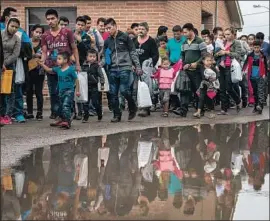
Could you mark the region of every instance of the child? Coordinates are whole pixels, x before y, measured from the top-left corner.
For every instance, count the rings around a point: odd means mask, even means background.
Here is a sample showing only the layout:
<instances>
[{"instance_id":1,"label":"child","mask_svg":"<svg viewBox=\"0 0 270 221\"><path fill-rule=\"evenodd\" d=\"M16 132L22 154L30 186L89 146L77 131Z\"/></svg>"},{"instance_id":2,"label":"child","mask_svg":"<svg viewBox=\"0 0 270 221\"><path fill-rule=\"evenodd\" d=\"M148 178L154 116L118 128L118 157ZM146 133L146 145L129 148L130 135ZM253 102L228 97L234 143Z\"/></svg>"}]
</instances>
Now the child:
<instances>
[{"instance_id":1,"label":"child","mask_svg":"<svg viewBox=\"0 0 270 221\"><path fill-rule=\"evenodd\" d=\"M248 79L250 80L253 90L254 97L255 99L255 103L253 113L263 114L262 113L264 100L265 98L265 79L267 71L267 62L266 58L260 50L261 44L258 40L253 43L253 52L249 54L244 64L244 68L243 69L248 75Z\"/></svg>"},{"instance_id":2,"label":"child","mask_svg":"<svg viewBox=\"0 0 270 221\"><path fill-rule=\"evenodd\" d=\"M161 69L160 69L151 77L158 80L159 87L160 93L160 100L162 101L163 105L163 112L162 116L164 117L168 117L169 102L171 91L171 85L176 75L176 72L174 68L170 67L170 62L168 58L167 57L163 57L161 61Z\"/></svg>"},{"instance_id":3,"label":"child","mask_svg":"<svg viewBox=\"0 0 270 221\"><path fill-rule=\"evenodd\" d=\"M216 54L222 50L225 50L224 41L224 36L223 31L218 31L217 36L217 38L215 42L214 53L215 54ZM221 63L224 59L225 61L225 57L217 57L216 64L217 70L218 68L218 67Z\"/></svg>"},{"instance_id":4,"label":"child","mask_svg":"<svg viewBox=\"0 0 270 221\"><path fill-rule=\"evenodd\" d=\"M88 102L84 103L83 106L84 114L83 121L81 122L85 123L88 122L89 116L89 103L91 99L92 103L96 110L98 117L98 121L102 120L102 106L100 97L100 93L98 90L98 83L100 82L101 86L101 90L104 90L104 84L105 82L103 74L101 68L98 63L98 54L96 50L94 49L90 49L87 53L87 60L83 65L81 70L87 72L88 78Z\"/></svg>"},{"instance_id":5,"label":"child","mask_svg":"<svg viewBox=\"0 0 270 221\"><path fill-rule=\"evenodd\" d=\"M211 35L206 37L205 38L205 42L207 46L207 52L213 55L214 50L213 41L213 36Z\"/></svg>"},{"instance_id":6,"label":"child","mask_svg":"<svg viewBox=\"0 0 270 221\"><path fill-rule=\"evenodd\" d=\"M56 73L58 76L58 89L59 93L60 105L58 112L58 117L61 118L57 120L53 123L49 125L51 126L58 126L63 128L68 129L71 127L71 115L75 89L74 90L75 81L76 83L76 96L80 96L80 91L79 82L76 75L74 66L69 66L69 64L70 56L68 52L61 52L63 53L59 53L57 57L57 61L58 67L49 68L49 67L42 63L39 64L44 68L46 72L52 73Z\"/></svg>"},{"instance_id":7,"label":"child","mask_svg":"<svg viewBox=\"0 0 270 221\"><path fill-rule=\"evenodd\" d=\"M158 67L162 64L161 63L162 58L168 57L168 53L166 47L167 49L167 38L165 37L161 37L159 43L158 47L159 53L159 60L157 64L157 68Z\"/></svg>"},{"instance_id":8,"label":"child","mask_svg":"<svg viewBox=\"0 0 270 221\"><path fill-rule=\"evenodd\" d=\"M217 90L219 87L219 82L217 78L216 70L213 67L213 57L211 54L207 53L203 58L203 66L201 69L202 81L197 93L199 97L199 106L197 111L193 116L197 118L201 118L201 112L203 109L205 102L206 98L207 99L209 107L212 113L210 114L209 118L214 118L215 114L213 113L214 109L214 105L213 98L216 96Z\"/></svg>"}]
</instances>

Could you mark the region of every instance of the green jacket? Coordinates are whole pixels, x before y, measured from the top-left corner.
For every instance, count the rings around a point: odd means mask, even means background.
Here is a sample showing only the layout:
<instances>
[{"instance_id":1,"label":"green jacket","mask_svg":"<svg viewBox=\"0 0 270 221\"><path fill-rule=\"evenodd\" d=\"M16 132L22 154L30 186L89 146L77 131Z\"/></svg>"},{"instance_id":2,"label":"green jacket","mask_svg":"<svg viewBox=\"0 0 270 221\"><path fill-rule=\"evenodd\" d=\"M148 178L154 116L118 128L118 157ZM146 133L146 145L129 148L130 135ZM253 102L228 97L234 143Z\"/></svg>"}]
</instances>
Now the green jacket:
<instances>
[{"instance_id":1,"label":"green jacket","mask_svg":"<svg viewBox=\"0 0 270 221\"><path fill-rule=\"evenodd\" d=\"M241 43L239 40L233 40L230 50L229 56L233 59L234 58L239 61L241 57L242 52L242 48ZM223 56L219 56L215 55L215 57L221 57ZM224 42L224 45L226 45L226 42Z\"/></svg>"}]
</instances>

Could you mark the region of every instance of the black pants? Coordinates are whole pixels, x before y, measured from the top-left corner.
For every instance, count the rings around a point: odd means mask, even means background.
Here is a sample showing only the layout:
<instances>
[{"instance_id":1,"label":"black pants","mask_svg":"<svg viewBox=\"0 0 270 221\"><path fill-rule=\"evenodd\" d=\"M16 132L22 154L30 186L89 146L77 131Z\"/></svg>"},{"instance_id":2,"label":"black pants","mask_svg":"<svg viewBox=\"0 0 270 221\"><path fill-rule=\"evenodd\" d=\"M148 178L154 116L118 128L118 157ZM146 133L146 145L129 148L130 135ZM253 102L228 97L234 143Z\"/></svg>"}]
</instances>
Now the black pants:
<instances>
[{"instance_id":1,"label":"black pants","mask_svg":"<svg viewBox=\"0 0 270 221\"><path fill-rule=\"evenodd\" d=\"M169 102L170 106L170 107L175 108L181 107L180 106L180 101L177 95L173 94L171 94L170 97L170 104Z\"/></svg>"},{"instance_id":2,"label":"black pants","mask_svg":"<svg viewBox=\"0 0 270 221\"><path fill-rule=\"evenodd\" d=\"M255 107L259 105L259 106L263 108L263 104L265 100L265 81L264 79L260 77L261 78L255 79L250 79L253 90L253 93L255 101Z\"/></svg>"},{"instance_id":3,"label":"black pants","mask_svg":"<svg viewBox=\"0 0 270 221\"><path fill-rule=\"evenodd\" d=\"M186 73L188 76L190 80L191 84L191 90L194 96L195 102L195 106L197 110L198 107L199 99L197 94L196 93L197 90L200 86L202 80L201 75L201 74L198 70L194 71L191 71L187 70Z\"/></svg>"},{"instance_id":4,"label":"black pants","mask_svg":"<svg viewBox=\"0 0 270 221\"><path fill-rule=\"evenodd\" d=\"M227 68L220 67L220 90L221 106L221 110L226 111L228 110L229 106L229 97L230 96L235 101L236 105L239 105L241 101L239 95L235 90L233 87L233 84L231 80L231 72L230 68L231 67ZM230 94L228 97L227 93Z\"/></svg>"},{"instance_id":5,"label":"black pants","mask_svg":"<svg viewBox=\"0 0 270 221\"><path fill-rule=\"evenodd\" d=\"M37 69L33 69L35 70L29 71L29 76L27 84L27 100L26 98L27 104L27 110L28 114L33 114L33 96L35 90L35 93L37 101L37 112L42 113L43 109L43 87L44 83L45 75L39 75L39 70Z\"/></svg>"},{"instance_id":6,"label":"black pants","mask_svg":"<svg viewBox=\"0 0 270 221\"><path fill-rule=\"evenodd\" d=\"M238 94L240 98L240 87L241 89L241 98L244 104L245 102L247 105L248 99L248 84L247 77L245 74L243 77L243 80L238 83L233 84L234 91L235 90Z\"/></svg>"},{"instance_id":7,"label":"black pants","mask_svg":"<svg viewBox=\"0 0 270 221\"><path fill-rule=\"evenodd\" d=\"M201 109L202 112L204 110L204 106L206 103L207 108L211 109L209 110L214 110L214 100L209 98L207 95L207 87L205 84L204 87L200 89L199 104L198 108Z\"/></svg>"},{"instance_id":8,"label":"black pants","mask_svg":"<svg viewBox=\"0 0 270 221\"><path fill-rule=\"evenodd\" d=\"M89 104L91 99L92 103L96 110L98 116L102 116L102 105L100 101L100 91L99 93L98 88L92 88L90 89L89 87L88 92L88 102L84 103L83 104L84 115L89 116Z\"/></svg>"}]
</instances>

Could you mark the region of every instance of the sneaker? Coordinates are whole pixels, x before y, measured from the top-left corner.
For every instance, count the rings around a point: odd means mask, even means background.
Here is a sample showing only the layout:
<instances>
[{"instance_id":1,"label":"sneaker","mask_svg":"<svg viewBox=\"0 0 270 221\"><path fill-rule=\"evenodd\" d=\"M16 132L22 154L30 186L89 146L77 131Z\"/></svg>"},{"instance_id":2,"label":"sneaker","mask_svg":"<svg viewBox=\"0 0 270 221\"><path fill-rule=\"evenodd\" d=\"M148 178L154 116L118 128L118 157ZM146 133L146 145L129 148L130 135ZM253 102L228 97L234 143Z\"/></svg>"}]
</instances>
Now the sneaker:
<instances>
[{"instance_id":1,"label":"sneaker","mask_svg":"<svg viewBox=\"0 0 270 221\"><path fill-rule=\"evenodd\" d=\"M110 121L113 123L117 123L121 121L121 117L115 117Z\"/></svg>"},{"instance_id":2,"label":"sneaker","mask_svg":"<svg viewBox=\"0 0 270 221\"><path fill-rule=\"evenodd\" d=\"M228 113L226 111L222 110L217 114L220 115L228 115Z\"/></svg>"},{"instance_id":3,"label":"sneaker","mask_svg":"<svg viewBox=\"0 0 270 221\"><path fill-rule=\"evenodd\" d=\"M151 112L155 112L156 110L156 105L152 105L150 109Z\"/></svg>"},{"instance_id":4,"label":"sneaker","mask_svg":"<svg viewBox=\"0 0 270 221\"><path fill-rule=\"evenodd\" d=\"M62 121L63 123L62 119L56 119L58 120L54 120L56 121L50 124L51 127L56 127L61 126Z\"/></svg>"},{"instance_id":5,"label":"sneaker","mask_svg":"<svg viewBox=\"0 0 270 221\"><path fill-rule=\"evenodd\" d=\"M95 116L96 116L96 113L95 112L91 110L90 112L89 110L89 116L92 116L90 117Z\"/></svg>"},{"instance_id":6,"label":"sneaker","mask_svg":"<svg viewBox=\"0 0 270 221\"><path fill-rule=\"evenodd\" d=\"M25 118L28 119L34 119L34 115L32 114L26 114Z\"/></svg>"},{"instance_id":7,"label":"sneaker","mask_svg":"<svg viewBox=\"0 0 270 221\"><path fill-rule=\"evenodd\" d=\"M43 119L42 113L41 112L37 112L36 118L38 121L42 121Z\"/></svg>"},{"instance_id":8,"label":"sneaker","mask_svg":"<svg viewBox=\"0 0 270 221\"><path fill-rule=\"evenodd\" d=\"M239 113L241 109L240 105L237 105L236 108L237 113Z\"/></svg>"},{"instance_id":9,"label":"sneaker","mask_svg":"<svg viewBox=\"0 0 270 221\"><path fill-rule=\"evenodd\" d=\"M19 123L25 123L26 121L25 117L22 115L17 115L15 118L15 120Z\"/></svg>"},{"instance_id":10,"label":"sneaker","mask_svg":"<svg viewBox=\"0 0 270 221\"><path fill-rule=\"evenodd\" d=\"M258 114L262 114L262 110L263 110L261 106L257 105L259 106L256 107Z\"/></svg>"},{"instance_id":11,"label":"sneaker","mask_svg":"<svg viewBox=\"0 0 270 221\"><path fill-rule=\"evenodd\" d=\"M58 116L54 113L53 112L50 116L50 119L56 119L57 117Z\"/></svg>"},{"instance_id":12,"label":"sneaker","mask_svg":"<svg viewBox=\"0 0 270 221\"><path fill-rule=\"evenodd\" d=\"M160 115L163 117L168 117L169 116L168 112L165 112Z\"/></svg>"},{"instance_id":13,"label":"sneaker","mask_svg":"<svg viewBox=\"0 0 270 221\"><path fill-rule=\"evenodd\" d=\"M148 112L144 109L142 109L142 111L141 109L138 115L138 116L143 117L144 117L148 116Z\"/></svg>"},{"instance_id":14,"label":"sneaker","mask_svg":"<svg viewBox=\"0 0 270 221\"><path fill-rule=\"evenodd\" d=\"M257 113L258 112L256 107L255 107L252 112L253 113Z\"/></svg>"},{"instance_id":15,"label":"sneaker","mask_svg":"<svg viewBox=\"0 0 270 221\"><path fill-rule=\"evenodd\" d=\"M61 125L60 123L61 128L68 129L70 129L71 125L70 123L66 121L62 121Z\"/></svg>"},{"instance_id":16,"label":"sneaker","mask_svg":"<svg viewBox=\"0 0 270 221\"><path fill-rule=\"evenodd\" d=\"M76 116L75 120L82 120L82 118L83 118L81 113L80 113Z\"/></svg>"},{"instance_id":17,"label":"sneaker","mask_svg":"<svg viewBox=\"0 0 270 221\"><path fill-rule=\"evenodd\" d=\"M10 117L6 116L2 117L1 116L0 124L3 125L8 125L12 124L12 121Z\"/></svg>"},{"instance_id":18,"label":"sneaker","mask_svg":"<svg viewBox=\"0 0 270 221\"><path fill-rule=\"evenodd\" d=\"M101 121L103 117L101 114L99 117L98 115L98 121Z\"/></svg>"},{"instance_id":19,"label":"sneaker","mask_svg":"<svg viewBox=\"0 0 270 221\"><path fill-rule=\"evenodd\" d=\"M84 116L82 122L83 123L87 123L89 119L89 116L85 115Z\"/></svg>"},{"instance_id":20,"label":"sneaker","mask_svg":"<svg viewBox=\"0 0 270 221\"><path fill-rule=\"evenodd\" d=\"M136 116L137 110L133 111L130 111L129 114L128 119L129 121L135 118Z\"/></svg>"}]
</instances>

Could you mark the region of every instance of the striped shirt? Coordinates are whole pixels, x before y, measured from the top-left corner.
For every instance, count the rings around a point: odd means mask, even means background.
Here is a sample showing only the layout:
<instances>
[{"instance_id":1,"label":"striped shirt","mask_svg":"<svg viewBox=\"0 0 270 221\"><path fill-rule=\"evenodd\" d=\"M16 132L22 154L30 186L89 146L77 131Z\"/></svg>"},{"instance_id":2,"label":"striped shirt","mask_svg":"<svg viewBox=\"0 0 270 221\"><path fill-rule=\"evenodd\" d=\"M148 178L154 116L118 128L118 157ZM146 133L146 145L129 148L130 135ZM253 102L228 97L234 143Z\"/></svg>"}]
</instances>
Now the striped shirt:
<instances>
[{"instance_id":1,"label":"striped shirt","mask_svg":"<svg viewBox=\"0 0 270 221\"><path fill-rule=\"evenodd\" d=\"M200 38L197 36L196 35L193 41L189 43L188 40L188 39L183 43L182 48L182 56L183 64L190 64L196 62L201 62L203 54L207 52L207 46L205 42Z\"/></svg>"}]
</instances>

